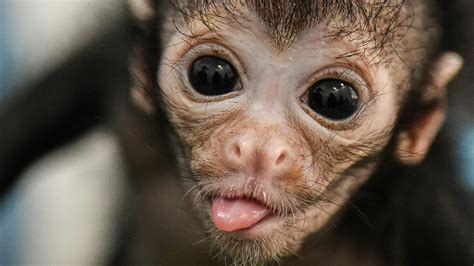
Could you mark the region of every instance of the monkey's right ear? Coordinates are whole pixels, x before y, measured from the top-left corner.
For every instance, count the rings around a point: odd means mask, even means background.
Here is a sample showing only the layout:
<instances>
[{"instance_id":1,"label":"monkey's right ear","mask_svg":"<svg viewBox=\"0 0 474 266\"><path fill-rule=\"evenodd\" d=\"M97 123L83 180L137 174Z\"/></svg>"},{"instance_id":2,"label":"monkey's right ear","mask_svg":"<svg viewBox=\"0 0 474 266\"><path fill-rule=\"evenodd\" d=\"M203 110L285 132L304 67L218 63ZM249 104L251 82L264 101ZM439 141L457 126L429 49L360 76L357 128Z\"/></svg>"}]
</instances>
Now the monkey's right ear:
<instances>
[{"instance_id":1,"label":"monkey's right ear","mask_svg":"<svg viewBox=\"0 0 474 266\"><path fill-rule=\"evenodd\" d=\"M398 139L396 154L398 158L402 163L412 165L420 163L424 158L443 123L445 118L445 108L447 87L449 82L456 76L461 69L463 64L463 60L461 56L453 52L445 52L436 60L432 66L430 76L421 96L421 101L425 103L433 103L432 107L426 110L419 116L399 134Z\"/></svg>"},{"instance_id":2,"label":"monkey's right ear","mask_svg":"<svg viewBox=\"0 0 474 266\"><path fill-rule=\"evenodd\" d=\"M130 92L131 101L138 109L148 114L152 114L156 111L154 102L152 96L153 81L151 77L152 74L150 72L149 67L146 62L147 50L138 44L133 48L130 63L130 71L132 75L132 79L133 85Z\"/></svg>"},{"instance_id":3,"label":"monkey's right ear","mask_svg":"<svg viewBox=\"0 0 474 266\"><path fill-rule=\"evenodd\" d=\"M149 55L146 46L143 42L137 41L134 45L132 52L131 59L130 70L133 80L133 86L130 92L131 100L136 107L147 114L151 114L155 112L155 107L151 92L153 86L153 82L150 77L150 73L149 67L146 62ZM149 27L156 15L153 0L128 0L129 9L133 18L134 23L140 28L144 28Z\"/></svg>"}]
</instances>

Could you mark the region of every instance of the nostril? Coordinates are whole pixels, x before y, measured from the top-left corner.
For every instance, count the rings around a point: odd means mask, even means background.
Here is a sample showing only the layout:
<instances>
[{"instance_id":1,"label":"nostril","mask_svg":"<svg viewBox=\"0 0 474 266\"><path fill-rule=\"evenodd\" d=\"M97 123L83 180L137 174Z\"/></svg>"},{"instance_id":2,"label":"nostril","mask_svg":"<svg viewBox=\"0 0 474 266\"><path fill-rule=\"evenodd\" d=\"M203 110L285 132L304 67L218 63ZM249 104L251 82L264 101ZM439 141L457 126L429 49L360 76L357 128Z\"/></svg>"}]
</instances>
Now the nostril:
<instances>
[{"instance_id":1,"label":"nostril","mask_svg":"<svg viewBox=\"0 0 474 266\"><path fill-rule=\"evenodd\" d=\"M287 155L286 151L282 151L276 160L275 163L277 165L283 164L286 160L287 159Z\"/></svg>"},{"instance_id":2,"label":"nostril","mask_svg":"<svg viewBox=\"0 0 474 266\"><path fill-rule=\"evenodd\" d=\"M231 164L235 167L243 167L254 159L254 155L256 148L255 142L253 138L244 135L234 139L231 139L228 144L224 146L225 155Z\"/></svg>"},{"instance_id":3,"label":"nostril","mask_svg":"<svg viewBox=\"0 0 474 266\"><path fill-rule=\"evenodd\" d=\"M235 144L233 148L233 152L236 157L239 158L241 157L241 150L239 145L237 144Z\"/></svg>"}]
</instances>

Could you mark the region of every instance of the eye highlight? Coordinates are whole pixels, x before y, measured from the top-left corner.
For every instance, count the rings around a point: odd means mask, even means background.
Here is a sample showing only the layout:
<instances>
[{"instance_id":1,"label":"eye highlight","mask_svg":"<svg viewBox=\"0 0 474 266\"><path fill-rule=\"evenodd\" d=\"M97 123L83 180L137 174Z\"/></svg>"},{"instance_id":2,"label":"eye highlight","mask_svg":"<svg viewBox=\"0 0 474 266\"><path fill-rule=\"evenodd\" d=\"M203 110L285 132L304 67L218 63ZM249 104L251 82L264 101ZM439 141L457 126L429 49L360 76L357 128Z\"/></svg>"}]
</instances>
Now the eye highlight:
<instances>
[{"instance_id":1,"label":"eye highlight","mask_svg":"<svg viewBox=\"0 0 474 266\"><path fill-rule=\"evenodd\" d=\"M192 63L188 72L188 77L191 85L196 92L208 96L214 96L223 95L234 91L237 86L239 81L239 77L237 72L230 62L215 56L201 56Z\"/></svg>"},{"instance_id":2,"label":"eye highlight","mask_svg":"<svg viewBox=\"0 0 474 266\"><path fill-rule=\"evenodd\" d=\"M354 88L349 83L336 79L323 79L314 84L309 90L307 96L307 103L310 108L317 113L331 120L341 120L351 117L356 111L359 104L359 98Z\"/></svg>"}]
</instances>

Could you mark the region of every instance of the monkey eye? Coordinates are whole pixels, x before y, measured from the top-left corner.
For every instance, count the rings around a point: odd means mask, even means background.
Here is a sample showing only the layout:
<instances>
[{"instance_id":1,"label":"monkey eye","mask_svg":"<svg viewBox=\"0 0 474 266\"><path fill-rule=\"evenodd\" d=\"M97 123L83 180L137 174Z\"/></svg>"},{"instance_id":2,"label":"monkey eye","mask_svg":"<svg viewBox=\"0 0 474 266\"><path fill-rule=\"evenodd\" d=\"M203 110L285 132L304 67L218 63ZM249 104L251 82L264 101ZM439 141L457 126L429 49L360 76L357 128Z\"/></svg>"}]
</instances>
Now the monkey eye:
<instances>
[{"instance_id":1,"label":"monkey eye","mask_svg":"<svg viewBox=\"0 0 474 266\"><path fill-rule=\"evenodd\" d=\"M335 79L323 79L316 83L309 89L307 103L309 107L317 113L332 120L341 120L351 117L356 111L358 106L359 100L358 96L354 88L349 83Z\"/></svg>"},{"instance_id":2,"label":"monkey eye","mask_svg":"<svg viewBox=\"0 0 474 266\"><path fill-rule=\"evenodd\" d=\"M234 90L238 83L239 79L237 72L230 62L215 56L203 56L196 59L192 64L189 70L189 80L194 90L201 94L208 96L216 96L226 94Z\"/></svg>"}]
</instances>

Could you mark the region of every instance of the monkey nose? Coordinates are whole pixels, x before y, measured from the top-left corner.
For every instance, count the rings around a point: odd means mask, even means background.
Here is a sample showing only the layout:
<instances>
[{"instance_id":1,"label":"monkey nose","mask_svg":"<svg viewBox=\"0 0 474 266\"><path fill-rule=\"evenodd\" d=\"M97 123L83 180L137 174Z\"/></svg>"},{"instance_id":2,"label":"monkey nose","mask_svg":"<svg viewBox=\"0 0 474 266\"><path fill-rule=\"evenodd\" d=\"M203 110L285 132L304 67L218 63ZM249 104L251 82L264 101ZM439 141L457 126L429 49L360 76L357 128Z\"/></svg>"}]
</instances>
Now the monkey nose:
<instances>
[{"instance_id":1,"label":"monkey nose","mask_svg":"<svg viewBox=\"0 0 474 266\"><path fill-rule=\"evenodd\" d=\"M230 142L225 151L225 156L232 167L246 173L250 174L273 177L283 175L290 169L292 160L292 154L290 145L281 137L274 136L264 141L260 140L258 136L246 135L237 138Z\"/></svg>"}]
</instances>

